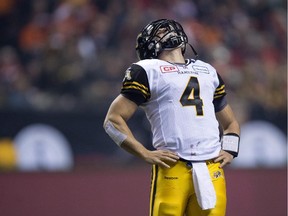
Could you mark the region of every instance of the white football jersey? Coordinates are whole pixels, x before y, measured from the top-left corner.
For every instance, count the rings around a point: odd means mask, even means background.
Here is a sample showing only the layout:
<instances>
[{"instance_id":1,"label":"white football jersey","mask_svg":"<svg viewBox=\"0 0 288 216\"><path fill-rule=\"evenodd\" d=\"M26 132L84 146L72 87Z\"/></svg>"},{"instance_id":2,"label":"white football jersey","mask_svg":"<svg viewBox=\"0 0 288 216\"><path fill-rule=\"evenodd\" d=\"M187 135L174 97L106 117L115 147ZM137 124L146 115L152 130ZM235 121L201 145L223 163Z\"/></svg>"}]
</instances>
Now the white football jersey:
<instances>
[{"instance_id":1,"label":"white football jersey","mask_svg":"<svg viewBox=\"0 0 288 216\"><path fill-rule=\"evenodd\" d=\"M168 149L177 153L182 158L193 161L198 161L207 160L218 156L221 146L218 121L216 119L215 112L222 110L226 105L225 94L225 86L220 76L211 65L199 60L195 61L190 59L186 60L186 64L174 64L158 59L151 59L147 60L142 60L130 66L126 72L121 92L124 96L133 101L144 109L151 126L153 137L153 146L157 149Z\"/></svg>"}]
</instances>

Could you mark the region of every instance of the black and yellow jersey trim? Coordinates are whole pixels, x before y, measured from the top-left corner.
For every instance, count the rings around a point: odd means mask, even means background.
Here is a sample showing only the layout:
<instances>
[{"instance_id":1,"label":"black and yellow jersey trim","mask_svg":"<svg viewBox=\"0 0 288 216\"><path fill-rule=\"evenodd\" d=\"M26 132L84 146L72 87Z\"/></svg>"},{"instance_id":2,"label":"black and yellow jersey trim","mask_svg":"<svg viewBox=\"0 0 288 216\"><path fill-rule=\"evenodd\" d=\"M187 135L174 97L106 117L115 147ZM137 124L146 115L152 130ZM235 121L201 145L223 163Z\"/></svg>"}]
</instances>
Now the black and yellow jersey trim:
<instances>
[{"instance_id":1,"label":"black and yellow jersey trim","mask_svg":"<svg viewBox=\"0 0 288 216\"><path fill-rule=\"evenodd\" d=\"M222 110L227 105L227 101L225 95L226 95L225 86L224 82L219 74L217 73L218 78L219 82L219 84L217 88L215 89L213 102L214 106L215 112L218 112Z\"/></svg>"},{"instance_id":2,"label":"black and yellow jersey trim","mask_svg":"<svg viewBox=\"0 0 288 216\"><path fill-rule=\"evenodd\" d=\"M124 79L122 83L122 85L121 94L138 105L142 105L141 104L146 102L151 96L148 80L146 72L141 66L136 64L132 64L131 67L126 70L125 78Z\"/></svg>"},{"instance_id":3,"label":"black and yellow jersey trim","mask_svg":"<svg viewBox=\"0 0 288 216\"><path fill-rule=\"evenodd\" d=\"M216 88L214 95L214 99L217 98L221 97L226 94L225 89L225 85L224 84L220 86L221 87Z\"/></svg>"},{"instance_id":4,"label":"black and yellow jersey trim","mask_svg":"<svg viewBox=\"0 0 288 216\"><path fill-rule=\"evenodd\" d=\"M132 89L141 91L141 92L146 99L150 97L149 89L145 86L144 85L139 83L135 81L131 81L133 82L124 82L123 85L122 89Z\"/></svg>"}]
</instances>

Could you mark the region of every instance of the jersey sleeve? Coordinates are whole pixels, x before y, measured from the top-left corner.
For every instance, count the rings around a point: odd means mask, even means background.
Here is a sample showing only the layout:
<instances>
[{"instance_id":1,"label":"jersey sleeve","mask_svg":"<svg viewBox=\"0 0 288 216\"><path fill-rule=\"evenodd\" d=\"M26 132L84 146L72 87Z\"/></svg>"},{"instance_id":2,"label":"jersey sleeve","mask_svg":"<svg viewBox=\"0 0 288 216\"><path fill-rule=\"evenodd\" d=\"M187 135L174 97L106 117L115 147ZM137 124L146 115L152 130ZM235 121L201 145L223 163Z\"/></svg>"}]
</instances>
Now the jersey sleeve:
<instances>
[{"instance_id":1,"label":"jersey sleeve","mask_svg":"<svg viewBox=\"0 0 288 216\"><path fill-rule=\"evenodd\" d=\"M125 97L136 103L138 106L145 102L149 99L151 95L147 76L146 71L140 66L136 64L132 64L126 71L125 76L122 83L121 94Z\"/></svg>"},{"instance_id":2,"label":"jersey sleeve","mask_svg":"<svg viewBox=\"0 0 288 216\"><path fill-rule=\"evenodd\" d=\"M215 112L219 112L220 111L227 105L226 94L225 88L225 84L220 75L217 72L218 81L219 79L219 84L214 93L214 97L213 102L215 110Z\"/></svg>"}]
</instances>

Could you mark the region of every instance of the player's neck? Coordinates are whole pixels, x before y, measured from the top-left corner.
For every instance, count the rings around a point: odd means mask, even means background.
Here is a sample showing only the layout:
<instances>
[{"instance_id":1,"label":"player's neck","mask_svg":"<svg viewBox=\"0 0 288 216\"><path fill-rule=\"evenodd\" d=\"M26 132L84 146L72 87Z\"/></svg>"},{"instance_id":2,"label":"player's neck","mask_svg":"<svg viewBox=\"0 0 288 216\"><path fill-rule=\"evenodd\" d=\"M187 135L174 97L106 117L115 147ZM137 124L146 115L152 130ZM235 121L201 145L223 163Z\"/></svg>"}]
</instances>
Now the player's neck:
<instances>
[{"instance_id":1,"label":"player's neck","mask_svg":"<svg viewBox=\"0 0 288 216\"><path fill-rule=\"evenodd\" d=\"M181 49L177 49L173 50L164 50L159 57L159 59L172 63L180 63L185 64L185 60L183 55L182 54L182 53Z\"/></svg>"}]
</instances>

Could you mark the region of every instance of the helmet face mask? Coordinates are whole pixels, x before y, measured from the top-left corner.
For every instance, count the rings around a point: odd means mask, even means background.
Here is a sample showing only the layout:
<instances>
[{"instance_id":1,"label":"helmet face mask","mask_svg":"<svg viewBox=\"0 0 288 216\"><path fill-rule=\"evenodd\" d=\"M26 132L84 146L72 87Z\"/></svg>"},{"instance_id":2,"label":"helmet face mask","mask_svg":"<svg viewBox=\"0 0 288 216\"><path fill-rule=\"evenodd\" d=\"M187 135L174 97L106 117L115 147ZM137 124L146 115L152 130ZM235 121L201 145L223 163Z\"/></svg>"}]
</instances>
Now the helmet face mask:
<instances>
[{"instance_id":1,"label":"helmet face mask","mask_svg":"<svg viewBox=\"0 0 288 216\"><path fill-rule=\"evenodd\" d=\"M173 20L162 19L151 22L147 25L141 32L138 36L136 42L136 50L139 60L148 59L152 59L156 58L160 55L163 50L171 50L181 46L182 50L182 53L185 53L186 44L188 43L188 39L181 25L177 22Z\"/></svg>"}]
</instances>

